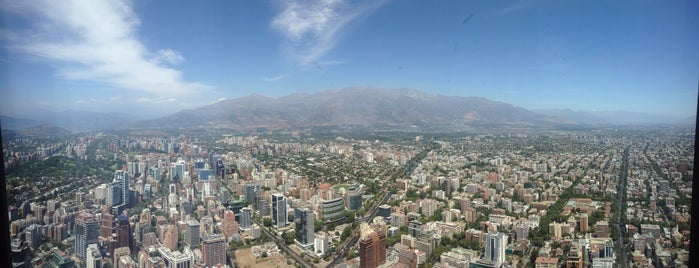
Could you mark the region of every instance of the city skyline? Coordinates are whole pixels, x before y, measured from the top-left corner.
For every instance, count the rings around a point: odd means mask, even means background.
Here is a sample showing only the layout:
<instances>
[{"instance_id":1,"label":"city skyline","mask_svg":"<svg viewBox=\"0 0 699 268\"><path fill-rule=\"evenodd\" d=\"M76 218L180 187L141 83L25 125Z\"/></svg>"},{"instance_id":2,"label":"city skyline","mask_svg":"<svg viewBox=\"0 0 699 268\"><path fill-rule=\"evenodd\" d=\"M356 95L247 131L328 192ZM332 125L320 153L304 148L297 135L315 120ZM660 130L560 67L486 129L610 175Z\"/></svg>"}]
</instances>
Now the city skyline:
<instances>
[{"instance_id":1,"label":"city skyline","mask_svg":"<svg viewBox=\"0 0 699 268\"><path fill-rule=\"evenodd\" d=\"M136 113L148 118L253 94L275 97L350 87L405 88L449 96L478 96L531 109L565 108L588 111L619 110L686 117L696 114L697 86L699 67L699 19L689 10L696 10L697 3L689 1L666 3L656 1L599 3L576 2L560 3L546 1L503 3L484 3L397 1L319 1L225 2L201 4L153 2L104 2L98 3L75 1L59 4L48 1L11 2L3 0L0 68L2 115L39 109L55 110L79 110Z\"/></svg>"}]
</instances>

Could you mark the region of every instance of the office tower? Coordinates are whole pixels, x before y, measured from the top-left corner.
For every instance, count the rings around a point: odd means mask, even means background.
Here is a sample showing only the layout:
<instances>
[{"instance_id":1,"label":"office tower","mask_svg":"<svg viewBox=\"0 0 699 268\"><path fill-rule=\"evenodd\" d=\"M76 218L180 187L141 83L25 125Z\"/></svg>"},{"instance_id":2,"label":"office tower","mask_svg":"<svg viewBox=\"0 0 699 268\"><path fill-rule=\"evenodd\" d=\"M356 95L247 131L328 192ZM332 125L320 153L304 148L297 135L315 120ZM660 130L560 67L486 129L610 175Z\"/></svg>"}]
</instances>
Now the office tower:
<instances>
[{"instance_id":1,"label":"office tower","mask_svg":"<svg viewBox=\"0 0 699 268\"><path fill-rule=\"evenodd\" d=\"M391 206L386 204L382 204L384 205L379 206L377 212L377 216L381 216L382 217L387 218L391 216Z\"/></svg>"},{"instance_id":2,"label":"office tower","mask_svg":"<svg viewBox=\"0 0 699 268\"><path fill-rule=\"evenodd\" d=\"M109 206L116 206L120 204L121 202L121 187L119 183L112 183L107 185L106 192L105 204Z\"/></svg>"},{"instance_id":3,"label":"office tower","mask_svg":"<svg viewBox=\"0 0 699 268\"><path fill-rule=\"evenodd\" d=\"M347 206L349 211L355 211L359 210L362 206L362 193L359 191L349 192L347 199L348 197L348 204Z\"/></svg>"},{"instance_id":4,"label":"office tower","mask_svg":"<svg viewBox=\"0 0 699 268\"><path fill-rule=\"evenodd\" d=\"M253 202L257 201L255 200L257 191L259 191L260 187L259 184L255 183L250 183L245 185L245 201L249 202Z\"/></svg>"},{"instance_id":5,"label":"office tower","mask_svg":"<svg viewBox=\"0 0 699 268\"><path fill-rule=\"evenodd\" d=\"M310 209L306 207L296 208L294 221L295 225L295 239L300 248L309 248L313 245L315 237L314 228L315 214Z\"/></svg>"},{"instance_id":6,"label":"office tower","mask_svg":"<svg viewBox=\"0 0 699 268\"><path fill-rule=\"evenodd\" d=\"M252 209L248 208L249 207L245 207L241 209L240 220L240 228L246 230L250 228L251 223L251 219Z\"/></svg>"},{"instance_id":7,"label":"office tower","mask_svg":"<svg viewBox=\"0 0 699 268\"><path fill-rule=\"evenodd\" d=\"M126 215L122 214L118 218L118 227L117 232L118 234L117 239L118 247L127 247L131 250L133 250L132 243L132 234L130 224Z\"/></svg>"},{"instance_id":8,"label":"office tower","mask_svg":"<svg viewBox=\"0 0 699 268\"><path fill-rule=\"evenodd\" d=\"M272 194L272 218L275 226L279 228L287 226L287 218L286 197L281 194Z\"/></svg>"},{"instance_id":9,"label":"office tower","mask_svg":"<svg viewBox=\"0 0 699 268\"><path fill-rule=\"evenodd\" d=\"M87 246L86 256L86 267L89 268L102 268L102 256L99 248L97 244L91 244Z\"/></svg>"},{"instance_id":10,"label":"office tower","mask_svg":"<svg viewBox=\"0 0 699 268\"><path fill-rule=\"evenodd\" d=\"M376 231L363 222L360 228L361 235L359 241L360 268L373 268L385 263L386 253L385 234Z\"/></svg>"},{"instance_id":11,"label":"office tower","mask_svg":"<svg viewBox=\"0 0 699 268\"><path fill-rule=\"evenodd\" d=\"M160 181L161 177L159 168L157 167L151 167L149 171L149 176L156 180L156 181Z\"/></svg>"},{"instance_id":12,"label":"office tower","mask_svg":"<svg viewBox=\"0 0 699 268\"><path fill-rule=\"evenodd\" d=\"M489 261L495 262L497 265L502 264L505 260L505 251L507 243L507 238L504 233L496 232L498 231L494 231L486 234L486 240L485 259Z\"/></svg>"},{"instance_id":13,"label":"office tower","mask_svg":"<svg viewBox=\"0 0 699 268\"><path fill-rule=\"evenodd\" d=\"M202 259L205 267L213 267L218 264L226 265L226 240L224 236L220 234L205 234L202 238L201 245L202 255Z\"/></svg>"},{"instance_id":14,"label":"office tower","mask_svg":"<svg viewBox=\"0 0 699 268\"><path fill-rule=\"evenodd\" d=\"M257 199L256 206L260 217L270 216L271 211L270 204L269 200L266 199L262 196L257 196L256 199Z\"/></svg>"},{"instance_id":15,"label":"office tower","mask_svg":"<svg viewBox=\"0 0 699 268\"><path fill-rule=\"evenodd\" d=\"M604 253L600 256L603 258L613 258L614 256L614 249L613 242L610 238L609 240L605 241L604 248Z\"/></svg>"},{"instance_id":16,"label":"office tower","mask_svg":"<svg viewBox=\"0 0 699 268\"><path fill-rule=\"evenodd\" d=\"M82 260L85 260L87 247L90 244L97 243L99 234L99 223L92 214L84 212L75 216L75 225L73 233L75 237L74 244L74 248L76 256Z\"/></svg>"},{"instance_id":17,"label":"office tower","mask_svg":"<svg viewBox=\"0 0 699 268\"><path fill-rule=\"evenodd\" d=\"M184 239L184 242L191 247L195 247L199 245L200 231L200 224L198 221L194 220L190 220L186 222L186 231Z\"/></svg>"},{"instance_id":18,"label":"office tower","mask_svg":"<svg viewBox=\"0 0 699 268\"><path fill-rule=\"evenodd\" d=\"M25 234L25 239L29 247L33 249L37 249L42 243L42 241L41 226L37 224L32 224L24 230Z\"/></svg>"},{"instance_id":19,"label":"office tower","mask_svg":"<svg viewBox=\"0 0 699 268\"><path fill-rule=\"evenodd\" d=\"M345 213L344 202L342 198L337 198L329 200L323 200L321 204L321 218L323 222L335 222L344 219Z\"/></svg>"},{"instance_id":20,"label":"office tower","mask_svg":"<svg viewBox=\"0 0 699 268\"><path fill-rule=\"evenodd\" d=\"M31 251L24 241L19 238L12 238L11 243L11 250L10 254L13 268L25 268L32 267L31 256Z\"/></svg>"}]
</instances>

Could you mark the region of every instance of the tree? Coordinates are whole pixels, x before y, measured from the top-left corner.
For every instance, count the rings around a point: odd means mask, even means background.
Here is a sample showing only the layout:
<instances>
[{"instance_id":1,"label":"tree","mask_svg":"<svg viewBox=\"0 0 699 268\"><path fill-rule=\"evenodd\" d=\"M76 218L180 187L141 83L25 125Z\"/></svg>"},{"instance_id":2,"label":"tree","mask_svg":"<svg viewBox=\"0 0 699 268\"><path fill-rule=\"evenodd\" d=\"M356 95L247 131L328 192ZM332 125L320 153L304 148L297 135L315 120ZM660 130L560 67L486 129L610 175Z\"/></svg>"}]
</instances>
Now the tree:
<instances>
[{"instance_id":1,"label":"tree","mask_svg":"<svg viewBox=\"0 0 699 268\"><path fill-rule=\"evenodd\" d=\"M320 231L323 226L322 221L316 220L314 220L314 232L316 232Z\"/></svg>"},{"instance_id":2,"label":"tree","mask_svg":"<svg viewBox=\"0 0 699 268\"><path fill-rule=\"evenodd\" d=\"M295 232L293 231L289 232L284 232L282 233L282 237L287 245L295 243L294 242L295 236Z\"/></svg>"},{"instance_id":3,"label":"tree","mask_svg":"<svg viewBox=\"0 0 699 268\"><path fill-rule=\"evenodd\" d=\"M355 220L355 213L351 211L347 211L345 214L345 221L348 223L353 223Z\"/></svg>"},{"instance_id":4,"label":"tree","mask_svg":"<svg viewBox=\"0 0 699 268\"><path fill-rule=\"evenodd\" d=\"M351 234L351 228L347 227L343 230L343 231L340 238L343 243Z\"/></svg>"},{"instance_id":5,"label":"tree","mask_svg":"<svg viewBox=\"0 0 699 268\"><path fill-rule=\"evenodd\" d=\"M271 218L264 218L263 221L263 225L266 227L271 227L273 224L273 222Z\"/></svg>"}]
</instances>

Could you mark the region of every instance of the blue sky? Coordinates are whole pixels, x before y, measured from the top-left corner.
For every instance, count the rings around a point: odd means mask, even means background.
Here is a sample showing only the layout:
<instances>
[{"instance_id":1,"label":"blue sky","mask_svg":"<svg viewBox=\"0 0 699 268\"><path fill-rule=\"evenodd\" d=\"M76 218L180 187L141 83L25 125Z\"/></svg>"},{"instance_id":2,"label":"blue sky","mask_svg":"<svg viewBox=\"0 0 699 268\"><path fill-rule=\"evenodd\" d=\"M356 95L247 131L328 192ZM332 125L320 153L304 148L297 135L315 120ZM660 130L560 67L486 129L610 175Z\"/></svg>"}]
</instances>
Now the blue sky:
<instances>
[{"instance_id":1,"label":"blue sky","mask_svg":"<svg viewBox=\"0 0 699 268\"><path fill-rule=\"evenodd\" d=\"M406 88L452 96L479 96L532 109L565 108L594 111L617 110L684 116L695 115L699 77L699 7L696 1L353 1L334 0L314 1L81 1L20 1L0 0L0 114L25 113L33 109L62 110L119 111L147 118L255 93L275 97L300 92L308 93L348 87Z\"/></svg>"}]
</instances>

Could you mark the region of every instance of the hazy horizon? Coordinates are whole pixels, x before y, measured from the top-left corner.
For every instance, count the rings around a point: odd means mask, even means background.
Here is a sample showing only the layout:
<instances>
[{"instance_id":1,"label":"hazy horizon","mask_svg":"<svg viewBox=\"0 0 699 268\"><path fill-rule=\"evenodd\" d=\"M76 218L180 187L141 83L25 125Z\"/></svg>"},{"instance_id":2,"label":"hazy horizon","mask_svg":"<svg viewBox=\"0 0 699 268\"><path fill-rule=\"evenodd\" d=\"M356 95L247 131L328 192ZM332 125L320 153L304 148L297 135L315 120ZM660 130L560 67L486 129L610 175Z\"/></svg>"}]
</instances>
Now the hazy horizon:
<instances>
[{"instance_id":1,"label":"hazy horizon","mask_svg":"<svg viewBox=\"0 0 699 268\"><path fill-rule=\"evenodd\" d=\"M625 111L683 118L695 115L699 77L699 17L691 13L699 4L693 1L664 2L660 1L591 3L582 1L560 3L553 1L487 3L399 1L276 1L184 3L160 2L24 1L20 3L2 0L0 42L0 96L0 114L12 116L38 109L55 111L76 110L125 113L151 118L252 94L274 97L351 87L404 88L448 96L481 97L522 107L530 110L565 109L576 111Z\"/></svg>"}]
</instances>

